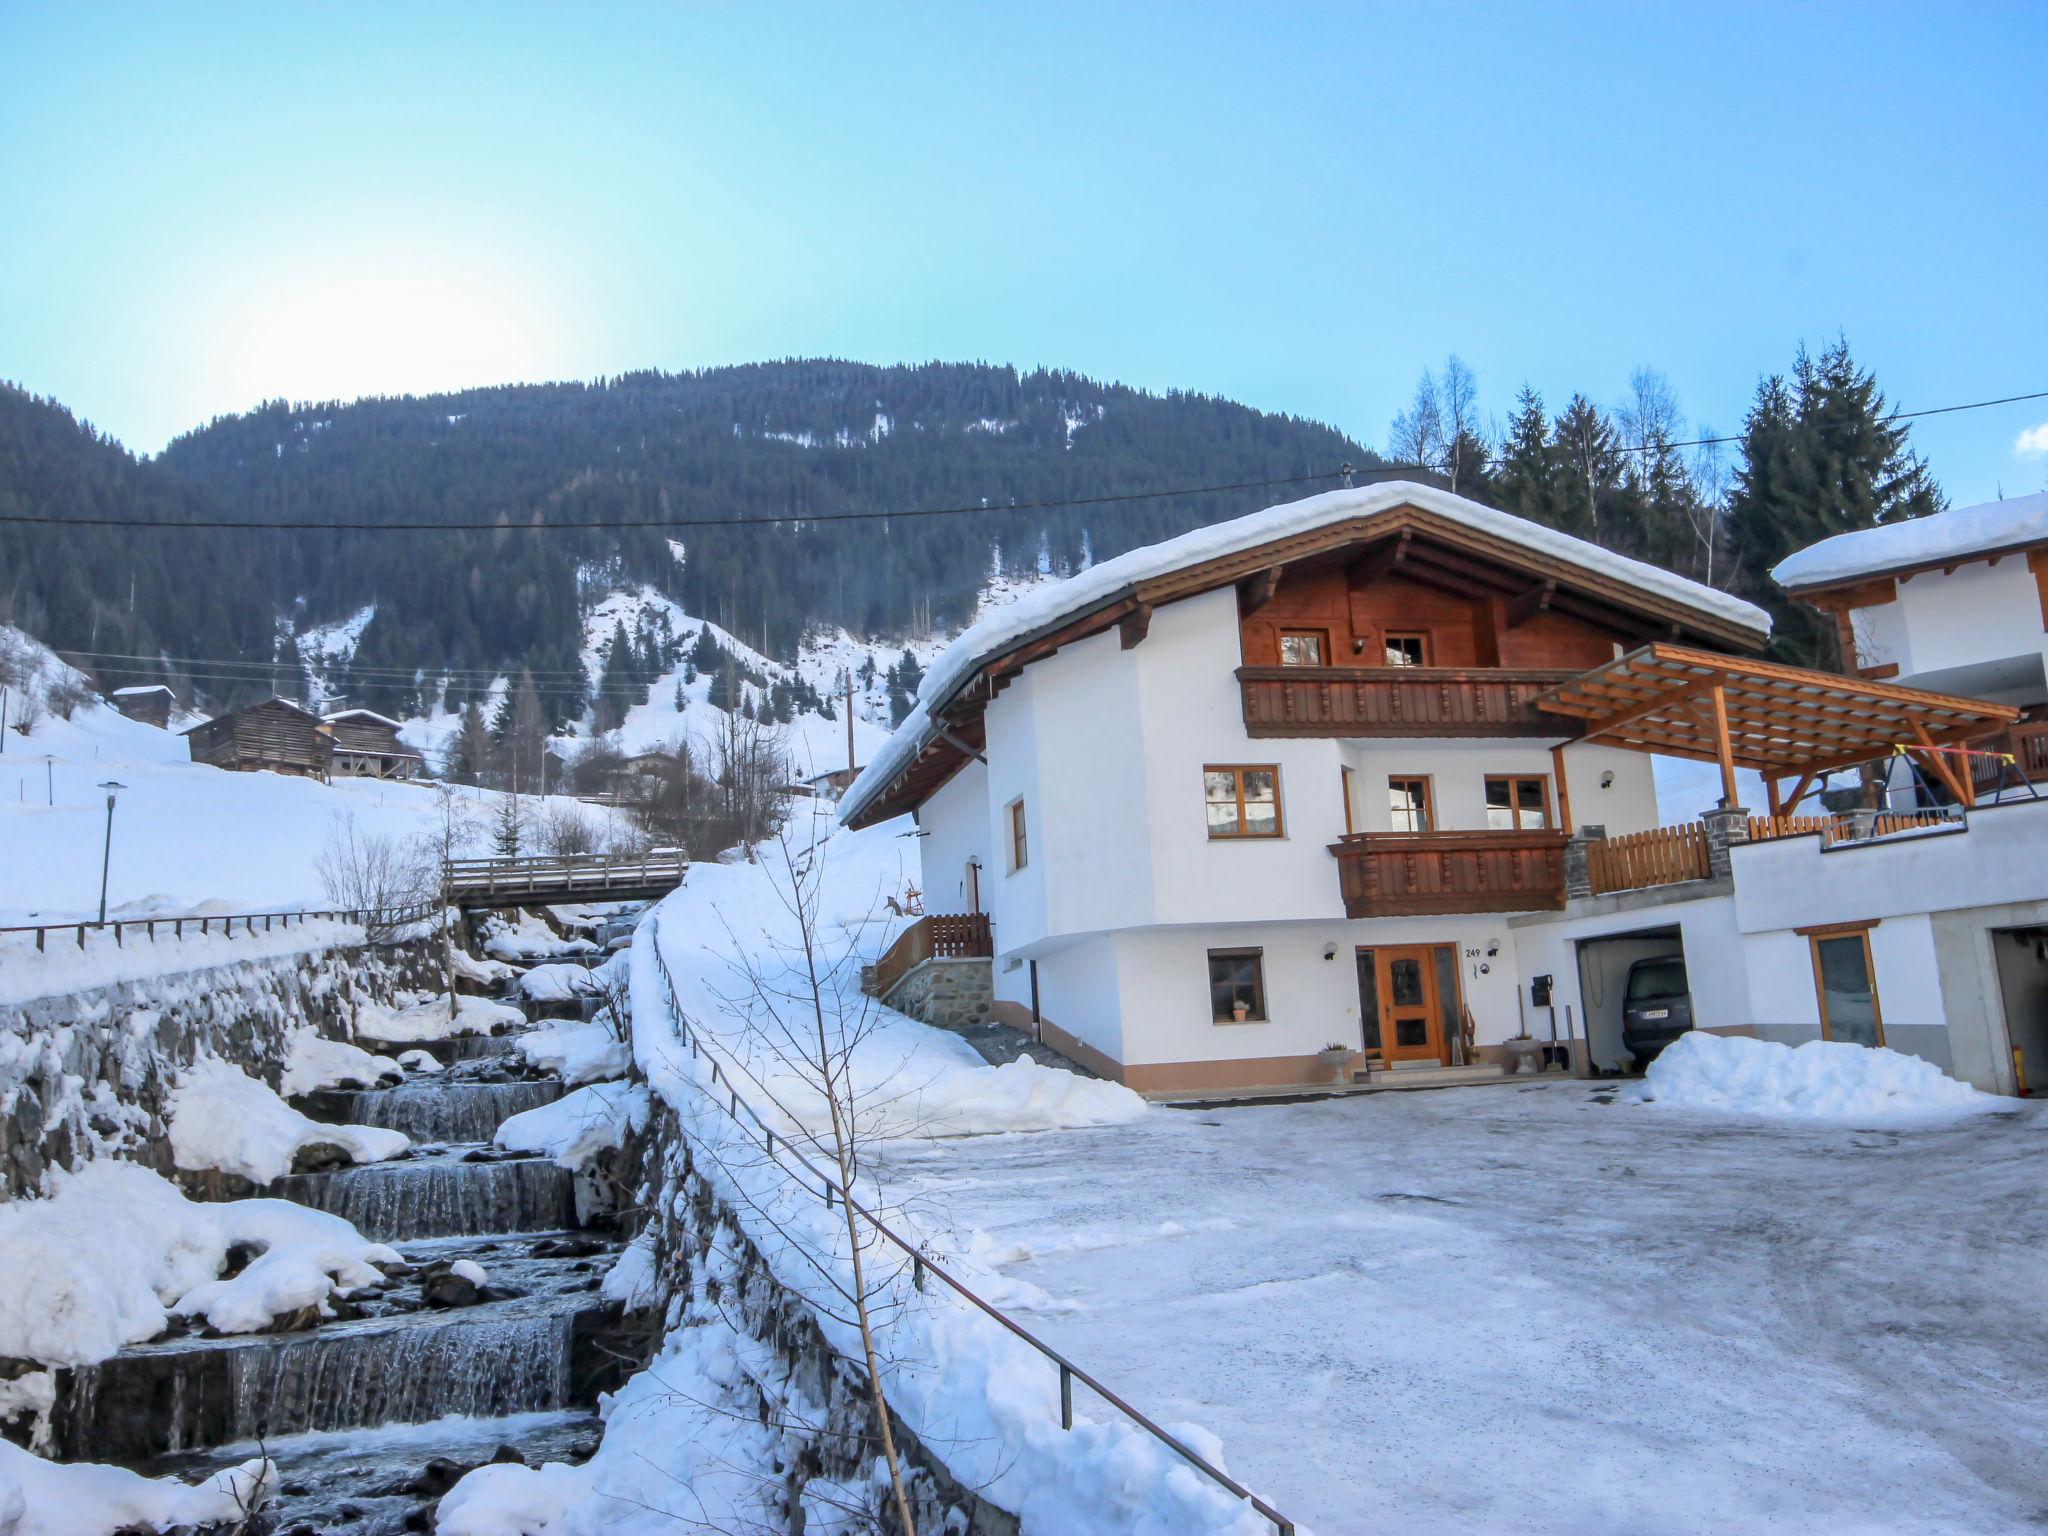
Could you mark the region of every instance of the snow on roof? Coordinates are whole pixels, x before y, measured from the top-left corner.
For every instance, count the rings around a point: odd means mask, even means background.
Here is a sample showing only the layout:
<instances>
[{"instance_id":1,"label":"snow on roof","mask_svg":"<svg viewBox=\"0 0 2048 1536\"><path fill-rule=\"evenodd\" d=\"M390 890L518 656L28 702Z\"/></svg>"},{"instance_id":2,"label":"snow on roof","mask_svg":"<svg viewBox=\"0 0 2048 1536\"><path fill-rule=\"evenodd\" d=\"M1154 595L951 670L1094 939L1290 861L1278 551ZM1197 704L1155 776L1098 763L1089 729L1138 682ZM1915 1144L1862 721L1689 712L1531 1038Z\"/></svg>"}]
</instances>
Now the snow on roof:
<instances>
[{"instance_id":1,"label":"snow on roof","mask_svg":"<svg viewBox=\"0 0 2048 1536\"><path fill-rule=\"evenodd\" d=\"M1791 555L1772 569L1771 576L1784 588L1806 588L1980 556L2029 544L2048 543L2048 491L2011 499L1995 501L1829 537Z\"/></svg>"},{"instance_id":2,"label":"snow on roof","mask_svg":"<svg viewBox=\"0 0 2048 1536\"><path fill-rule=\"evenodd\" d=\"M354 708L323 716L324 721L330 722L348 719L358 719L367 720L388 726L395 730L399 728L401 723L379 713L363 708Z\"/></svg>"},{"instance_id":3,"label":"snow on roof","mask_svg":"<svg viewBox=\"0 0 2048 1536\"><path fill-rule=\"evenodd\" d=\"M140 685L120 687L113 690L110 697L133 697L161 693L171 695L172 691L167 685Z\"/></svg>"},{"instance_id":4,"label":"snow on roof","mask_svg":"<svg viewBox=\"0 0 2048 1536\"><path fill-rule=\"evenodd\" d=\"M936 731L931 715L986 659L1025 636L1109 599L1130 584L1340 522L1387 513L1411 505L1494 537L1513 541L1536 553L1622 582L1767 637L1771 619L1762 609L1728 594L1541 525L1420 483L1392 481L1361 488L1338 490L1269 508L1115 556L1064 581L1041 586L971 625L936 657L925 673L914 708L848 790L842 802L841 820L851 819L911 761Z\"/></svg>"}]
</instances>

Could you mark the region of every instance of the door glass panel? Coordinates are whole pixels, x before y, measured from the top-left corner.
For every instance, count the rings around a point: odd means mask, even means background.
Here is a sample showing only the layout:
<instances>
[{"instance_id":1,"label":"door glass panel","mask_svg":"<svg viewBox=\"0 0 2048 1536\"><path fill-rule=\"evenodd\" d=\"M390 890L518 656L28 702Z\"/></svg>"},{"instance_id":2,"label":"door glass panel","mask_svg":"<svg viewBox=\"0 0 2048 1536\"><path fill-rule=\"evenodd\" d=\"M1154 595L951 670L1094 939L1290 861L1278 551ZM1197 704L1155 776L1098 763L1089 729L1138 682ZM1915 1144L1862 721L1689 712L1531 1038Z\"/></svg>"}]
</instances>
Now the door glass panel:
<instances>
[{"instance_id":1,"label":"door glass panel","mask_svg":"<svg viewBox=\"0 0 2048 1536\"><path fill-rule=\"evenodd\" d=\"M1862 935L1817 939L1821 984L1829 1034L1833 1040L1872 1046L1879 1045L1875 994L1868 972L1866 947Z\"/></svg>"},{"instance_id":2,"label":"door glass panel","mask_svg":"<svg viewBox=\"0 0 2048 1536\"><path fill-rule=\"evenodd\" d=\"M1453 1064L1462 1064L1462 1032L1459 1008L1456 947L1448 945L1434 946L1432 951L1437 985L1442 1040L1454 1043L1452 1050Z\"/></svg>"},{"instance_id":3,"label":"door glass panel","mask_svg":"<svg viewBox=\"0 0 2048 1536\"><path fill-rule=\"evenodd\" d=\"M1382 1049L1379 1009L1379 998L1374 953L1370 950L1359 950L1357 954L1357 967L1364 1048L1369 1052L1377 1052Z\"/></svg>"},{"instance_id":4,"label":"door glass panel","mask_svg":"<svg viewBox=\"0 0 2048 1536\"><path fill-rule=\"evenodd\" d=\"M1395 1022L1396 1042L1400 1047L1407 1048L1426 1047L1429 1042L1429 1029L1426 1015L1411 1015L1398 1016Z\"/></svg>"},{"instance_id":5,"label":"door glass panel","mask_svg":"<svg viewBox=\"0 0 2048 1536\"><path fill-rule=\"evenodd\" d=\"M1397 1008L1421 1006L1424 1000L1422 965L1416 959L1402 958L1391 961L1388 966L1389 988L1392 1005Z\"/></svg>"}]
</instances>

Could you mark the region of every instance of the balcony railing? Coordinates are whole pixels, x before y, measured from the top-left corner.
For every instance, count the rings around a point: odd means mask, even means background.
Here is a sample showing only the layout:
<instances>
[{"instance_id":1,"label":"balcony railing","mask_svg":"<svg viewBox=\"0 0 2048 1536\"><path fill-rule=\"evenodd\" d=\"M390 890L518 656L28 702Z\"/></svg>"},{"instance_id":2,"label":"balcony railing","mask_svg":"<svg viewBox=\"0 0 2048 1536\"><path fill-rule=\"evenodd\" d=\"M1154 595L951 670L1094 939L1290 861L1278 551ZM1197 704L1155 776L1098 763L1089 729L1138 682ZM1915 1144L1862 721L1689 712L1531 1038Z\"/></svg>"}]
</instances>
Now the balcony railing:
<instances>
[{"instance_id":1,"label":"balcony railing","mask_svg":"<svg viewBox=\"0 0 2048 1536\"><path fill-rule=\"evenodd\" d=\"M1340 888L1348 918L1559 910L1565 905L1564 852L1569 837L1561 831L1486 830L1418 833L1368 833L1347 835L1329 848L1338 863Z\"/></svg>"},{"instance_id":2,"label":"balcony railing","mask_svg":"<svg viewBox=\"0 0 2048 1536\"><path fill-rule=\"evenodd\" d=\"M2048 779L2048 719L2023 719L2004 732L1969 743L1973 751L2000 755L1968 758L1975 790L1980 795L1991 794L2003 787L2016 787L2020 781L2040 782ZM2013 760L2009 765L2002 761L2003 755L2010 755Z\"/></svg>"},{"instance_id":3,"label":"balcony railing","mask_svg":"<svg viewBox=\"0 0 2048 1536\"><path fill-rule=\"evenodd\" d=\"M1657 828L1591 843L1587 848L1589 881L1595 895L1707 879L1711 872L1705 825L1696 823Z\"/></svg>"},{"instance_id":4,"label":"balcony railing","mask_svg":"<svg viewBox=\"0 0 2048 1536\"><path fill-rule=\"evenodd\" d=\"M987 958L993 955L991 922L987 913L970 914L933 914L922 916L902 932L873 968L872 996L885 999L901 979L922 962L934 958Z\"/></svg>"},{"instance_id":5,"label":"balcony railing","mask_svg":"<svg viewBox=\"0 0 2048 1536\"><path fill-rule=\"evenodd\" d=\"M1252 737L1534 736L1555 739L1574 735L1576 722L1535 709L1537 696L1581 674L1568 670L1348 667L1258 667L1238 669L1246 731Z\"/></svg>"}]
</instances>

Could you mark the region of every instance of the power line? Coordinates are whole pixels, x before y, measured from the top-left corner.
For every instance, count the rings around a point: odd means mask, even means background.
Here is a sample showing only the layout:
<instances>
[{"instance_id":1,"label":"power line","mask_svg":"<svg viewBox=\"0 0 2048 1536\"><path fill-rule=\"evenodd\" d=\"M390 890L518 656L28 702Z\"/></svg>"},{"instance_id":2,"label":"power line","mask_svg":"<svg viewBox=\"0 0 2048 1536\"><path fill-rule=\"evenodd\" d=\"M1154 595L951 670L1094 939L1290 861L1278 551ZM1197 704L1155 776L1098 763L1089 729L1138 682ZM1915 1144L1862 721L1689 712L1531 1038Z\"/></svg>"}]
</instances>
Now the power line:
<instances>
[{"instance_id":1,"label":"power line","mask_svg":"<svg viewBox=\"0 0 2048 1536\"><path fill-rule=\"evenodd\" d=\"M1228 483L1083 497L997 502L985 498L976 503L939 507L752 516L741 515L597 520L581 522L505 522L221 519L160 520L0 513L0 524L166 530L341 532L470 532L505 533L774 526L874 521L1101 506L1219 494L1332 480L1348 476L1379 476L1419 472L1442 473L1453 467L1449 460L1379 464ZM1912 411L1894 411L1885 419L1893 423L2048 398L2048 389ZM1746 434L1736 433L1672 442L1650 442L1615 446L1611 451L1619 456L1739 443ZM1472 456L1477 464L1499 463L1506 455L1498 451Z\"/></svg>"}]
</instances>

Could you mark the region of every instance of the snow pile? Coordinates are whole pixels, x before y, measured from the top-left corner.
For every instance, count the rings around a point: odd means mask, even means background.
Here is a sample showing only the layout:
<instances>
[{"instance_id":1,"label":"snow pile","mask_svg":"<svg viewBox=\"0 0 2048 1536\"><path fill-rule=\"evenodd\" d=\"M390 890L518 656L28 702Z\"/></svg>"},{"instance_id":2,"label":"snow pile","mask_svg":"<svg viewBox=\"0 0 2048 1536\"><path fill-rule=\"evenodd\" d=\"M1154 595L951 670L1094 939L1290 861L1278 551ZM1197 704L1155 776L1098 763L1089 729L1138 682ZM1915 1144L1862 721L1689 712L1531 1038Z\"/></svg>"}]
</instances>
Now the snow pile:
<instances>
[{"instance_id":1,"label":"snow pile","mask_svg":"<svg viewBox=\"0 0 2048 1536\"><path fill-rule=\"evenodd\" d=\"M652 1104L644 1086L622 1082L604 1082L579 1088L554 1102L512 1116L501 1123L495 1134L496 1145L506 1151L548 1154L561 1167L581 1171L591 1166L600 1152L622 1148L628 1134L645 1130Z\"/></svg>"},{"instance_id":2,"label":"snow pile","mask_svg":"<svg viewBox=\"0 0 2048 1536\"><path fill-rule=\"evenodd\" d=\"M495 987L512 980L519 974L516 968L501 960L475 957L456 945L451 951L452 972L457 979L479 986Z\"/></svg>"},{"instance_id":3,"label":"snow pile","mask_svg":"<svg viewBox=\"0 0 2048 1536\"><path fill-rule=\"evenodd\" d=\"M1958 561L2020 546L2048 542L2048 491L1985 503L1832 536L1791 555L1774 567L1770 575L1781 586L1790 589L1843 581L1909 567Z\"/></svg>"},{"instance_id":4,"label":"snow pile","mask_svg":"<svg viewBox=\"0 0 2048 1536\"><path fill-rule=\"evenodd\" d=\"M279 1088L280 1095L289 1100L320 1089L335 1087L370 1090L386 1080L403 1077L402 1063L388 1056L376 1055L350 1043L325 1039L312 1027L302 1027L294 1032Z\"/></svg>"},{"instance_id":5,"label":"snow pile","mask_svg":"<svg viewBox=\"0 0 2048 1536\"><path fill-rule=\"evenodd\" d=\"M1809 1041L1796 1048L1772 1042L1694 1030L1683 1035L1653 1060L1640 1093L1645 1100L1669 1107L1817 1122L1896 1123L1947 1119L2008 1108L2001 1100L1946 1075L1930 1061L1888 1050L1832 1041Z\"/></svg>"},{"instance_id":6,"label":"snow pile","mask_svg":"<svg viewBox=\"0 0 2048 1536\"><path fill-rule=\"evenodd\" d=\"M173 1313L199 1315L221 1332L251 1332L267 1327L274 1319L384 1280L376 1265L401 1262L396 1250L365 1240L342 1218L284 1201L263 1199L218 1203L190 1203L164 1178L135 1164L104 1160L55 1178L52 1198L0 1205L0 1273L15 1279L0 1289L0 1356L64 1365L91 1364L164 1331ZM261 1256L230 1279L216 1280L231 1247L245 1244L262 1249Z\"/></svg>"},{"instance_id":7,"label":"snow pile","mask_svg":"<svg viewBox=\"0 0 2048 1536\"><path fill-rule=\"evenodd\" d=\"M572 1086L624 1077L631 1066L631 1051L607 1023L595 1022L536 1028L520 1036L514 1043L519 1054L536 1070L553 1073Z\"/></svg>"},{"instance_id":8,"label":"snow pile","mask_svg":"<svg viewBox=\"0 0 2048 1536\"><path fill-rule=\"evenodd\" d=\"M1029 634L1111 598L1132 583L1290 536L1353 520L1365 523L1409 504L1492 537L1583 570L1592 571L1752 632L1760 641L1769 635L1770 617L1754 605L1649 564L1620 556L1590 543L1432 487L1394 480L1359 489L1329 492L1222 522L1103 561L1063 582L1036 589L971 625L925 671L915 708L840 801L842 817L852 817L904 768L936 731L931 716L985 660Z\"/></svg>"},{"instance_id":9,"label":"snow pile","mask_svg":"<svg viewBox=\"0 0 2048 1536\"><path fill-rule=\"evenodd\" d=\"M203 1057L183 1072L169 1100L169 1138L177 1167L187 1171L220 1170L264 1186L291 1171L294 1155L304 1146L323 1144L339 1147L356 1163L385 1161L406 1151L412 1143L405 1134L384 1128L316 1123L294 1109L266 1085L220 1057Z\"/></svg>"},{"instance_id":10,"label":"snow pile","mask_svg":"<svg viewBox=\"0 0 2048 1536\"><path fill-rule=\"evenodd\" d=\"M499 918L493 920L484 947L488 954L502 961L536 961L597 952L598 946L586 938L561 938L544 921L522 910L510 920Z\"/></svg>"},{"instance_id":11,"label":"snow pile","mask_svg":"<svg viewBox=\"0 0 2048 1536\"><path fill-rule=\"evenodd\" d=\"M191 1486L174 1478L151 1479L119 1467L86 1463L54 1464L0 1440L0 1536L115 1536L119 1532L181 1529L216 1523L233 1526L270 1497L276 1478L274 1466L261 1456Z\"/></svg>"},{"instance_id":12,"label":"snow pile","mask_svg":"<svg viewBox=\"0 0 2048 1536\"><path fill-rule=\"evenodd\" d=\"M355 1024L358 1036L379 1044L406 1044L469 1035L493 1035L525 1026L525 1015L516 1007L482 998L459 994L452 1017L447 994L401 994L396 1009L373 1005L363 1007Z\"/></svg>"},{"instance_id":13,"label":"snow pile","mask_svg":"<svg viewBox=\"0 0 2048 1536\"><path fill-rule=\"evenodd\" d=\"M518 987L522 995L536 1002L566 1002L601 993L603 983L592 969L579 964L558 962L537 965L520 977Z\"/></svg>"}]
</instances>

